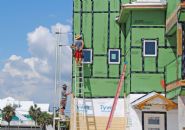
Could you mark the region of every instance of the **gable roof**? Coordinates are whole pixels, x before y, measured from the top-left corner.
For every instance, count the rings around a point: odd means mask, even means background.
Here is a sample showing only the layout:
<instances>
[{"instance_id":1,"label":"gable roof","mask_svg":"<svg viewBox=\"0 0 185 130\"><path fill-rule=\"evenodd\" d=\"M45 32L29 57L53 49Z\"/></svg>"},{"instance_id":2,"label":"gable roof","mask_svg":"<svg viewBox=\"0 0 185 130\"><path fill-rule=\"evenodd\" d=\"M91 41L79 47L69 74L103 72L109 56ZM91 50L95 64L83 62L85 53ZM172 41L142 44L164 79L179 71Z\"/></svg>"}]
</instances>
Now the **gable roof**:
<instances>
[{"instance_id":1,"label":"gable roof","mask_svg":"<svg viewBox=\"0 0 185 130\"><path fill-rule=\"evenodd\" d=\"M145 95L137 99L131 103L133 107L134 106L136 109L140 109L140 110L144 109L144 107L148 104L156 105L161 106L161 105L165 106L165 107L167 111L170 110L177 108L177 104L171 100L168 99L164 96L160 94L155 92L151 92L151 93Z\"/></svg>"}]
</instances>

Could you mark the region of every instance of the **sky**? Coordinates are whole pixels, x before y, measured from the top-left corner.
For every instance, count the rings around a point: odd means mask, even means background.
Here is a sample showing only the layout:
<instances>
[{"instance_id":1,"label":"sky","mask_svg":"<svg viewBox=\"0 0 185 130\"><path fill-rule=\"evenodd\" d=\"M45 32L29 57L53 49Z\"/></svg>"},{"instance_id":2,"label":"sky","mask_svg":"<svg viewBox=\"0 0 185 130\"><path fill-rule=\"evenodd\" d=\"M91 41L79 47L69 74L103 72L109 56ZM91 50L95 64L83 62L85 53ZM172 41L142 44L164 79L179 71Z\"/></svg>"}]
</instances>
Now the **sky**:
<instances>
[{"instance_id":1,"label":"sky","mask_svg":"<svg viewBox=\"0 0 185 130\"><path fill-rule=\"evenodd\" d=\"M38 103L48 103L53 104L54 94L54 87L55 65L55 51L56 39L55 32L60 29L62 33L72 32L71 28L72 24L72 0L1 0L0 3L0 90L0 98L10 97L9 96L19 100L32 100ZM68 57L71 57L71 52L69 47L65 47L67 48L61 50L62 55L61 59L62 77L62 82L70 84L71 70L71 62ZM65 34L61 36L61 42L65 44L69 44L69 35Z\"/></svg>"}]
</instances>

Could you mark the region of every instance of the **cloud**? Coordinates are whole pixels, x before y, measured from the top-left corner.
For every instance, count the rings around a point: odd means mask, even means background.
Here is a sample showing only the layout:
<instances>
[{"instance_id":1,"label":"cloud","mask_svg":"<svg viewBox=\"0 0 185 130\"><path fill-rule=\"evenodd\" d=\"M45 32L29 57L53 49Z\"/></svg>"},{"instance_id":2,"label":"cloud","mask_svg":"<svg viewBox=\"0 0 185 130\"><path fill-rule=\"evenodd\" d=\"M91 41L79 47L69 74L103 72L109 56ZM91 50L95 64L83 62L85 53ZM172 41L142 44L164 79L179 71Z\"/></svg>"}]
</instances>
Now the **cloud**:
<instances>
[{"instance_id":1,"label":"cloud","mask_svg":"<svg viewBox=\"0 0 185 130\"><path fill-rule=\"evenodd\" d=\"M30 31L27 35L28 46L28 50L32 56L28 57L24 57L13 54L7 60L4 65L2 70L0 72L0 87L1 89L0 94L0 98L5 98L3 97L11 96L15 98L27 100L33 100L39 102L53 103L54 91L54 87L55 67L55 63L56 41L64 44L69 44L69 37L66 33L71 31L70 25L65 25L58 23L49 28L42 26L37 27L36 29L31 32ZM60 63L59 68L61 68L61 73L57 73L62 77L62 83L70 83L71 73L71 49L67 46L59 49L58 52L61 54L59 55ZM56 37L55 33L58 29L63 35ZM60 38L60 41L55 40Z\"/></svg>"}]
</instances>

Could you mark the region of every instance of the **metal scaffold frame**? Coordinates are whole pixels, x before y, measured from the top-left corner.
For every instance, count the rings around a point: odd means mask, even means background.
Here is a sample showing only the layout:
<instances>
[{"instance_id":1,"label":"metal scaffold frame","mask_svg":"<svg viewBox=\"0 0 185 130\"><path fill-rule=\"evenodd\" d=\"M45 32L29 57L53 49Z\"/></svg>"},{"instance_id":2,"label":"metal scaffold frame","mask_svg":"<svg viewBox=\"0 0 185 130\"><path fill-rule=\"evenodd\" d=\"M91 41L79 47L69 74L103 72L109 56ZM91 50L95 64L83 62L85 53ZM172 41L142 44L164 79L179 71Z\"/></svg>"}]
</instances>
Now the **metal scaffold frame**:
<instances>
[{"instance_id":1,"label":"metal scaffold frame","mask_svg":"<svg viewBox=\"0 0 185 130\"><path fill-rule=\"evenodd\" d=\"M61 116L61 110L60 112L61 107L60 102L61 97L61 93L58 93L62 91L61 86L62 88L62 66L61 68L62 62L62 47L64 47L71 46L66 44L67 45L62 44L62 37L61 35L73 34L70 32L62 32L62 29L60 28L58 28L55 33L55 38L56 42L55 49L55 87L54 96L55 94L54 98L55 102L54 100L54 111L53 126L54 130L55 128L56 122L58 119L58 125L57 123L58 129L58 130L62 129L60 127L60 122L66 122L70 120L66 120L65 115L63 116ZM58 109L58 117L56 117L56 114L57 106L59 106ZM61 90L61 91L56 90L58 89Z\"/></svg>"}]
</instances>

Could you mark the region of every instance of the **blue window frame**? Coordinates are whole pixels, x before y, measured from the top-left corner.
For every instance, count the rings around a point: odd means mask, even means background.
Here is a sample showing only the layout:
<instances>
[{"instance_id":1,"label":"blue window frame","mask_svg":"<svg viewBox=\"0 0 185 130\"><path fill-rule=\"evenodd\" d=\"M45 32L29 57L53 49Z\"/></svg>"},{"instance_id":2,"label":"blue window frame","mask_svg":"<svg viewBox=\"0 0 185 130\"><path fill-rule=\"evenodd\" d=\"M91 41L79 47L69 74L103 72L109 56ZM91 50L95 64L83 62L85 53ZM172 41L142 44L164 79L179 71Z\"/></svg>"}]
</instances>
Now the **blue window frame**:
<instances>
[{"instance_id":1,"label":"blue window frame","mask_svg":"<svg viewBox=\"0 0 185 130\"><path fill-rule=\"evenodd\" d=\"M157 40L143 40L143 56L155 56L153 57L157 56Z\"/></svg>"},{"instance_id":2,"label":"blue window frame","mask_svg":"<svg viewBox=\"0 0 185 130\"><path fill-rule=\"evenodd\" d=\"M83 49L83 63L86 64L91 64L92 62L92 49Z\"/></svg>"},{"instance_id":3,"label":"blue window frame","mask_svg":"<svg viewBox=\"0 0 185 130\"><path fill-rule=\"evenodd\" d=\"M109 49L109 57L108 55L109 64L120 64L120 49Z\"/></svg>"}]
</instances>

